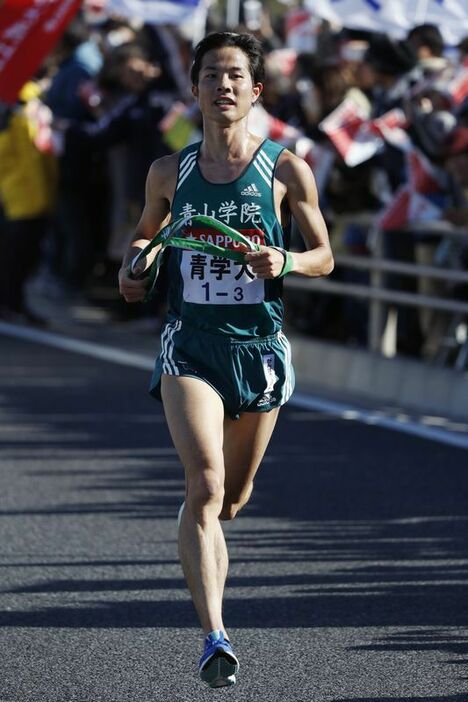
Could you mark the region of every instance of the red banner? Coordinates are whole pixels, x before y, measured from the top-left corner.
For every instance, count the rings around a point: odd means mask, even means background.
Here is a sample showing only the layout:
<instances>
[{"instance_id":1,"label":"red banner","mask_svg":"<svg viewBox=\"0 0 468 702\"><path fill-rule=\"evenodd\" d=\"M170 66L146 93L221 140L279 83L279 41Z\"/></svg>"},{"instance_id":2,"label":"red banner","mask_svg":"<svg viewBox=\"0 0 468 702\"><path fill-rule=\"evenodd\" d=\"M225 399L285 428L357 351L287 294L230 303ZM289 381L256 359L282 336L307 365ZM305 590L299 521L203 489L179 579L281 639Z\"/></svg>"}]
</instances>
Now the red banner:
<instances>
[{"instance_id":1,"label":"red banner","mask_svg":"<svg viewBox=\"0 0 468 702\"><path fill-rule=\"evenodd\" d=\"M19 91L26 81L33 76L80 7L82 0L33 0L28 2L24 0L5 0L0 5L0 100L9 103L15 103Z\"/></svg>"}]
</instances>

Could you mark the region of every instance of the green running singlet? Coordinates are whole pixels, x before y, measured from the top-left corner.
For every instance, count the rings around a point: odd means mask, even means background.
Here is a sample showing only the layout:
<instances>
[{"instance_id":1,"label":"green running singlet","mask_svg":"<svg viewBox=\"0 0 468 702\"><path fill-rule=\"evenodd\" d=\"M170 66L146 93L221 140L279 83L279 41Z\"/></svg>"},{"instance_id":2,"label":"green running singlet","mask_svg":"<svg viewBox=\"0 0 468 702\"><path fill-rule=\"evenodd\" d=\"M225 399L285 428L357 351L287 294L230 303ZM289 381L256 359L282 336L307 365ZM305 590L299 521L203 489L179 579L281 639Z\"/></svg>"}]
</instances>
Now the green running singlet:
<instances>
[{"instance_id":1,"label":"green running singlet","mask_svg":"<svg viewBox=\"0 0 468 702\"><path fill-rule=\"evenodd\" d=\"M279 332L283 322L282 279L263 280L255 277L249 266L223 258L189 250L171 249L169 264L168 322L177 319L201 331L237 338L255 338L268 336ZM268 139L260 145L249 164L238 178L228 183L216 184L205 180L198 165L201 142L187 147L180 154L176 189L171 211L173 219L192 214L210 215L236 229L259 244L289 248L289 232L284 232L275 212L273 190L274 175L277 161L283 147ZM189 232L190 236L228 247L239 246L224 235L196 224Z\"/></svg>"}]
</instances>

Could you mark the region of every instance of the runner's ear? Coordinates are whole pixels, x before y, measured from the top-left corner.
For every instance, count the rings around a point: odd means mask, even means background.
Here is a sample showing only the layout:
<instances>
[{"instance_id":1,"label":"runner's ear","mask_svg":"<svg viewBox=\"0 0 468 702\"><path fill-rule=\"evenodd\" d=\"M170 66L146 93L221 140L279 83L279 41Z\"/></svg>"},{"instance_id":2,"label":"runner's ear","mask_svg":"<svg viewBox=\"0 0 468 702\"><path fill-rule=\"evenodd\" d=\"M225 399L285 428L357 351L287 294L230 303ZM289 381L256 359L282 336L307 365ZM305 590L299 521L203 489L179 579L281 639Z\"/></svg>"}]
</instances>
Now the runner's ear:
<instances>
[{"instance_id":1,"label":"runner's ear","mask_svg":"<svg viewBox=\"0 0 468 702\"><path fill-rule=\"evenodd\" d=\"M252 101L252 106L255 105L259 98L263 90L263 84L261 83L257 83L253 86L253 90L254 98Z\"/></svg>"}]
</instances>

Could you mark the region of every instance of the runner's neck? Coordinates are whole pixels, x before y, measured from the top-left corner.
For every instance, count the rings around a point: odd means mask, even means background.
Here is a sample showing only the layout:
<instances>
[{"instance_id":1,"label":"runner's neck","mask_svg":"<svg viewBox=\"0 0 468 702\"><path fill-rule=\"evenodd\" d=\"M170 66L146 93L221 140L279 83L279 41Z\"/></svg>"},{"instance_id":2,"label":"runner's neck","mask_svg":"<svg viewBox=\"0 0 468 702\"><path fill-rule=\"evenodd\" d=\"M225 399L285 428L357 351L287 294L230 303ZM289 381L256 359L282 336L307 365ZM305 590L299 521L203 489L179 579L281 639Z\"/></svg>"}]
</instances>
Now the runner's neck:
<instances>
[{"instance_id":1,"label":"runner's neck","mask_svg":"<svg viewBox=\"0 0 468 702\"><path fill-rule=\"evenodd\" d=\"M224 130L224 134L217 132L212 133L208 130L205 134L200 150L198 162L204 176L210 181L216 182L231 181L239 176L250 163L263 140L245 130L230 131Z\"/></svg>"}]
</instances>

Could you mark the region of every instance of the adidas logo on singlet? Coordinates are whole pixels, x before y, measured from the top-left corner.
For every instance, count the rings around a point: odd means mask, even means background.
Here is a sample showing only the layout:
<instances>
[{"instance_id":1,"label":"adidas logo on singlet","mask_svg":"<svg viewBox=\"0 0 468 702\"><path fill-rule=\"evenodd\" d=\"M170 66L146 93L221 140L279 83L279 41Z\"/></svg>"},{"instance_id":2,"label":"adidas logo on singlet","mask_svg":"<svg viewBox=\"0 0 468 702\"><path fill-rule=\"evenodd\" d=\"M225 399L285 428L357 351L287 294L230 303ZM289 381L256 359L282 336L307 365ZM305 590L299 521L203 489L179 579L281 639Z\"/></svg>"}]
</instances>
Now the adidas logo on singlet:
<instances>
[{"instance_id":1,"label":"adidas logo on singlet","mask_svg":"<svg viewBox=\"0 0 468 702\"><path fill-rule=\"evenodd\" d=\"M243 195L252 197L261 197L262 193L260 192L254 182L253 184L247 186L242 192L241 190L241 195Z\"/></svg>"}]
</instances>

